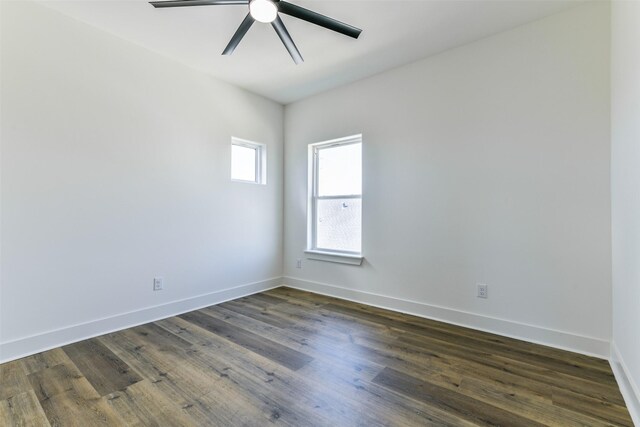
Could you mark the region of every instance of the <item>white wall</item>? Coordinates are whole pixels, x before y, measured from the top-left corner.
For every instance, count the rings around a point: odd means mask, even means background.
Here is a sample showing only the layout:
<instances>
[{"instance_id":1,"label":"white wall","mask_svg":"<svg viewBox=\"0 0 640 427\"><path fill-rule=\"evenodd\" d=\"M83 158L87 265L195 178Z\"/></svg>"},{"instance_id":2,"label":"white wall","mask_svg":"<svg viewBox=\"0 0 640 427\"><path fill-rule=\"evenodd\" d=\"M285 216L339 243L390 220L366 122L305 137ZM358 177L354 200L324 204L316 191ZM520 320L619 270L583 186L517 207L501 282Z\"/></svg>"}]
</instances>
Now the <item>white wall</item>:
<instances>
[{"instance_id":1,"label":"white wall","mask_svg":"<svg viewBox=\"0 0 640 427\"><path fill-rule=\"evenodd\" d=\"M613 1L612 6L612 44L611 101L612 178L613 298L613 343L614 369L618 368L618 381L624 393L627 405L640 426L640 1Z\"/></svg>"},{"instance_id":2,"label":"white wall","mask_svg":"<svg viewBox=\"0 0 640 427\"><path fill-rule=\"evenodd\" d=\"M289 284L604 356L611 334L611 257L609 161L609 11L607 3L592 3L286 107L285 272ZM282 265L283 107L218 81L36 4L2 2L0 231L0 361L28 352L232 297L279 283ZM294 267L306 243L306 144L361 132L365 135L364 267L305 260L301 271ZM268 143L269 174L267 187L229 182L229 140L231 135ZM489 283L489 300L474 297L476 282ZM151 292L151 279L158 274L165 278L165 291Z\"/></svg>"},{"instance_id":3,"label":"white wall","mask_svg":"<svg viewBox=\"0 0 640 427\"><path fill-rule=\"evenodd\" d=\"M2 2L2 62L1 253L0 360L96 333L168 315L172 310L185 310L280 282L262 281L282 275L282 140L283 106L230 86L37 4ZM232 135L268 144L268 185L262 186L230 182L230 139ZM165 290L152 293L153 276L164 276ZM138 310L212 293L210 298L197 298L157 309ZM253 282L261 283L230 292L215 292Z\"/></svg>"},{"instance_id":4,"label":"white wall","mask_svg":"<svg viewBox=\"0 0 640 427\"><path fill-rule=\"evenodd\" d=\"M607 357L611 328L611 279L609 97L609 4L592 3L287 106L285 112L285 282L296 286L400 309ZM296 269L296 258L304 258L306 223L307 144L359 133L364 135L363 267L304 260L302 269ZM476 282L489 284L489 297L486 301L475 297Z\"/></svg>"}]
</instances>

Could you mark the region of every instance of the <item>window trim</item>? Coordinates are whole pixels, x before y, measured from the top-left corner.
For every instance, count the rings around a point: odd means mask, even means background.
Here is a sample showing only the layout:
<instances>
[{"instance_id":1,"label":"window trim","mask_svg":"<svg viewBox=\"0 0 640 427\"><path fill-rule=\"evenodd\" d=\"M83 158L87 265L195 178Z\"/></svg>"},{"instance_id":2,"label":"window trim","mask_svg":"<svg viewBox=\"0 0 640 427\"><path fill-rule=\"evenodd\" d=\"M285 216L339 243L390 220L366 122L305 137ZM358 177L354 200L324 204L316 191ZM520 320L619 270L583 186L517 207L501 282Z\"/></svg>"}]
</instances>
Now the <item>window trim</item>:
<instances>
[{"instance_id":1,"label":"window trim","mask_svg":"<svg viewBox=\"0 0 640 427\"><path fill-rule=\"evenodd\" d=\"M335 196L319 196L318 187L319 183L318 176L319 171L318 164L319 158L318 151L335 146L342 146L359 143L362 144L362 134L358 134L350 136L317 143L309 144L308 153L308 202L307 247L305 253L309 259L336 262L350 264L361 265L363 259L362 252L348 251L342 251L333 249L321 248L317 246L317 200L358 199L362 200L362 191L360 194Z\"/></svg>"},{"instance_id":2,"label":"window trim","mask_svg":"<svg viewBox=\"0 0 640 427\"><path fill-rule=\"evenodd\" d=\"M230 168L233 166L233 146L238 146L253 149L256 151L255 167L255 174L256 178L255 181L238 179L232 178L233 174L233 170L231 168L230 171L231 181L234 182L249 184L266 185L267 181L266 172L267 167L266 158L266 144L252 141L235 137L232 136L230 150Z\"/></svg>"}]
</instances>

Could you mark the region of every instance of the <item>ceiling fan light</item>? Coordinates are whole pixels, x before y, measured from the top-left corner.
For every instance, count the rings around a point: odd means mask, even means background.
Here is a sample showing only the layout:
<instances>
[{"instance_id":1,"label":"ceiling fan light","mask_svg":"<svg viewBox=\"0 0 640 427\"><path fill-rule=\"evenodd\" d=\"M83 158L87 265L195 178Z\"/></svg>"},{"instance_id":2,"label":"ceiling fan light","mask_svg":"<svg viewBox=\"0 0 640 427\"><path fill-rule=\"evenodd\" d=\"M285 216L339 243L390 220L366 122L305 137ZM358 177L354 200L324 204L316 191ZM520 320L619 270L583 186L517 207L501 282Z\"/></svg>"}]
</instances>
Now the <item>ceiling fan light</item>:
<instances>
[{"instance_id":1,"label":"ceiling fan light","mask_svg":"<svg viewBox=\"0 0 640 427\"><path fill-rule=\"evenodd\" d=\"M249 4L249 8L251 16L257 21L265 23L271 23L276 19L278 10L276 5L273 1L269 0L252 0Z\"/></svg>"}]
</instances>

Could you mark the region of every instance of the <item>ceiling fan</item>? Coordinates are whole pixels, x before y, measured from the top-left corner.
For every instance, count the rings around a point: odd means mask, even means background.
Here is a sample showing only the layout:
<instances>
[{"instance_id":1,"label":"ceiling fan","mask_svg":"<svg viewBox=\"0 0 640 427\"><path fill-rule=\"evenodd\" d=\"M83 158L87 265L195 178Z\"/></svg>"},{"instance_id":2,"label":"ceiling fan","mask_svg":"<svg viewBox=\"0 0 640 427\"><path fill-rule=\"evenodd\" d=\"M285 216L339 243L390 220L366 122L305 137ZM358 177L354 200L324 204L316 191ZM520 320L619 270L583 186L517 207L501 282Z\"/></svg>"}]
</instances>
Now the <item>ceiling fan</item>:
<instances>
[{"instance_id":1,"label":"ceiling fan","mask_svg":"<svg viewBox=\"0 0 640 427\"><path fill-rule=\"evenodd\" d=\"M172 0L168 1L153 1L149 3L157 8L214 5L248 5L249 11L223 52L222 55L231 55L254 22L270 23L273 27L296 64L303 62L303 58L287 30L278 13L286 14L357 39L362 30L334 19L288 2L280 0Z\"/></svg>"}]
</instances>

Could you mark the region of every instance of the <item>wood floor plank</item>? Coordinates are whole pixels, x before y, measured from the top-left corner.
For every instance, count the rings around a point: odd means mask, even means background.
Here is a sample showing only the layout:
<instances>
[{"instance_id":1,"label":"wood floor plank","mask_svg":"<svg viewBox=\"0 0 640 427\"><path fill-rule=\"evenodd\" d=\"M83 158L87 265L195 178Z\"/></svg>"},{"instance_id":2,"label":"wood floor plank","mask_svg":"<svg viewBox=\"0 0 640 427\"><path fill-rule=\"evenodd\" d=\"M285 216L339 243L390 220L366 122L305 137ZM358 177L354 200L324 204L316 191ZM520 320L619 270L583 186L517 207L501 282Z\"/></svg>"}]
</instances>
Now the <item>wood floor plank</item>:
<instances>
[{"instance_id":1,"label":"wood floor plank","mask_svg":"<svg viewBox=\"0 0 640 427\"><path fill-rule=\"evenodd\" d=\"M125 389L114 393L109 396L109 401L104 403L116 413L121 412L128 414L130 420L133 413L142 425L149 426L190 426L194 425L187 415L181 413L177 405L153 387L150 380L145 379L130 386Z\"/></svg>"},{"instance_id":2,"label":"wood floor plank","mask_svg":"<svg viewBox=\"0 0 640 427\"><path fill-rule=\"evenodd\" d=\"M317 308L325 304L338 301L337 298L327 296L319 294L315 294L283 286L278 288L272 289L263 293L285 299L289 301L296 301L300 303L307 303L309 307Z\"/></svg>"},{"instance_id":3,"label":"wood floor plank","mask_svg":"<svg viewBox=\"0 0 640 427\"><path fill-rule=\"evenodd\" d=\"M336 343L333 339L320 335L307 336L299 334L289 329L280 329L257 321L221 307L210 307L203 310L210 315L227 321L245 330L254 331L260 335L273 341L314 357L314 360L299 370L303 376L309 365L325 365L336 369L340 367L359 376L365 375L367 379L373 379L384 367L353 354L349 349L344 347L350 342L340 342Z\"/></svg>"},{"instance_id":4,"label":"wood floor plank","mask_svg":"<svg viewBox=\"0 0 640 427\"><path fill-rule=\"evenodd\" d=\"M321 353L330 352L338 352L343 353L342 347L349 342L345 336L337 340L330 336L319 333L312 335L306 335L297 333L290 328L281 329L227 309L223 307L216 306L201 310L208 315L232 324L247 331L252 332L264 337L311 356Z\"/></svg>"},{"instance_id":5,"label":"wood floor plank","mask_svg":"<svg viewBox=\"0 0 640 427\"><path fill-rule=\"evenodd\" d=\"M101 397L102 404L110 407L112 411L118 414L119 417L122 421L122 426L133 427L146 427L154 425L152 424L142 418L139 410L121 398L125 392L121 391L117 391L108 395Z\"/></svg>"},{"instance_id":6,"label":"wood floor plank","mask_svg":"<svg viewBox=\"0 0 640 427\"><path fill-rule=\"evenodd\" d=\"M187 414L198 425L219 425L223 426L264 422L270 418L273 412L271 408L262 411L263 403L251 398L240 386L229 379L227 366L220 368L222 370L211 369L211 365L203 363L200 358L188 357L172 371L152 382L161 392L179 405L181 410ZM214 362L207 358L209 363Z\"/></svg>"},{"instance_id":7,"label":"wood floor plank","mask_svg":"<svg viewBox=\"0 0 640 427\"><path fill-rule=\"evenodd\" d=\"M61 364L50 368L46 368L35 373L30 374L29 378L32 388L40 402L46 401L59 394L71 391L75 391L79 395L91 399L96 399L100 397L98 393L82 374L78 370L74 365L65 364Z\"/></svg>"},{"instance_id":8,"label":"wood floor plank","mask_svg":"<svg viewBox=\"0 0 640 427\"><path fill-rule=\"evenodd\" d=\"M499 349L509 349L527 353L533 355L542 355L564 361L569 358L572 365L576 365L586 368L599 370L603 372L610 372L610 366L607 360L570 352L550 347L472 329L424 318L391 311L345 300L333 299L332 304L341 305L350 309L355 309L391 320L396 320L406 324L429 330L434 329L445 332L453 337L464 337L489 343Z\"/></svg>"},{"instance_id":9,"label":"wood floor plank","mask_svg":"<svg viewBox=\"0 0 640 427\"><path fill-rule=\"evenodd\" d=\"M185 410L189 411L197 426L205 426L209 425L224 426L235 426L258 427L264 426L268 424L275 424L279 417L278 413L274 410L269 412L263 412L252 402L246 399L244 395L240 394L228 394L229 398L221 399L218 392L214 391L196 399L196 405ZM211 421L213 417L216 421Z\"/></svg>"},{"instance_id":10,"label":"wood floor plank","mask_svg":"<svg viewBox=\"0 0 640 427\"><path fill-rule=\"evenodd\" d=\"M628 427L633 427L633 422L630 417L629 413L625 407L589 397L565 390L556 388L552 392L554 405L580 413L587 415L605 422Z\"/></svg>"},{"instance_id":11,"label":"wood floor plank","mask_svg":"<svg viewBox=\"0 0 640 427\"><path fill-rule=\"evenodd\" d=\"M238 385L257 401L266 403L267 407L261 410L272 410L272 416L268 419L293 425L337 425L335 424L376 426L383 425L380 418L376 417L370 412L363 411L357 403L347 399L336 399L335 388L316 382L312 388L304 376L285 368L267 359L256 360L249 351L234 356L238 360L232 361L231 354L224 354L223 358L228 368L224 371L225 379ZM203 353L199 356L203 362L210 363L212 353Z\"/></svg>"},{"instance_id":12,"label":"wood floor plank","mask_svg":"<svg viewBox=\"0 0 640 427\"><path fill-rule=\"evenodd\" d=\"M141 343L152 345L160 351L175 351L178 349L188 349L191 347L191 343L183 339L178 335L172 333L154 323L143 325L130 329L131 332L139 336Z\"/></svg>"},{"instance_id":13,"label":"wood floor plank","mask_svg":"<svg viewBox=\"0 0 640 427\"><path fill-rule=\"evenodd\" d=\"M64 351L101 396L126 388L130 385L142 380L142 377L133 370L115 354L97 339L93 338L63 347Z\"/></svg>"},{"instance_id":14,"label":"wood floor plank","mask_svg":"<svg viewBox=\"0 0 640 427\"><path fill-rule=\"evenodd\" d=\"M231 301L220 304L220 307L233 311L235 311L246 316L277 327L282 328L290 327L295 323L281 315L277 310L277 306L273 307L265 306L261 304L257 305L253 305L248 298L244 302L240 301Z\"/></svg>"},{"instance_id":15,"label":"wood floor plank","mask_svg":"<svg viewBox=\"0 0 640 427\"><path fill-rule=\"evenodd\" d=\"M537 366L543 366L558 372L593 381L615 385L615 378L610 370L604 371L581 365L572 360L560 359L537 354L533 354L520 350L516 347L508 347L490 343L470 337L463 337L437 329L418 325L409 320L400 320L388 315L384 316L370 311L366 311L362 306L337 304L332 304L323 305L324 309L338 312L368 321L388 325L407 332L435 340L445 341L450 344L455 344L463 348L471 347L479 351L486 351L515 360L528 363Z\"/></svg>"},{"instance_id":16,"label":"wood floor plank","mask_svg":"<svg viewBox=\"0 0 640 427\"><path fill-rule=\"evenodd\" d=\"M210 370L218 373L223 381L236 385L242 392L263 414L267 414L267 421L297 426L331 425L330 419L343 406L343 402L333 402L325 393L309 387L307 383L297 377L294 372L267 358L257 357L255 353L237 344L229 345L222 337L215 335L211 346L193 355L194 359L203 365L202 371Z\"/></svg>"},{"instance_id":17,"label":"wood floor plank","mask_svg":"<svg viewBox=\"0 0 640 427\"><path fill-rule=\"evenodd\" d=\"M104 426L117 426L122 425L122 419L118 416L114 410L98 398L94 399L89 399L77 394L74 390L56 395L45 401L41 402L44 411L52 427L60 426L69 427Z\"/></svg>"},{"instance_id":18,"label":"wood floor plank","mask_svg":"<svg viewBox=\"0 0 640 427\"><path fill-rule=\"evenodd\" d=\"M404 395L440 409L446 409L462 419L487 426L500 425L534 426L539 427L544 425L537 422L484 403L469 397L397 371L391 368L385 368L374 380L373 382Z\"/></svg>"},{"instance_id":19,"label":"wood floor plank","mask_svg":"<svg viewBox=\"0 0 640 427\"><path fill-rule=\"evenodd\" d=\"M271 307L287 302L287 299L277 297L266 293L258 293L260 294L255 294L244 297L249 302L255 305L262 305L264 308ZM241 299L233 300L236 301L242 301L242 297Z\"/></svg>"},{"instance_id":20,"label":"wood floor plank","mask_svg":"<svg viewBox=\"0 0 640 427\"><path fill-rule=\"evenodd\" d=\"M473 378L464 378L459 389L460 393L470 396L476 399L531 419L547 425L569 427L601 427L605 425L613 425L590 417L581 412L577 412L549 404L548 402L533 398L526 394L521 393L520 390L513 390L508 387L501 387L498 383L487 382Z\"/></svg>"},{"instance_id":21,"label":"wood floor plank","mask_svg":"<svg viewBox=\"0 0 640 427\"><path fill-rule=\"evenodd\" d=\"M258 361L252 359L251 352L241 347L239 360L234 360L238 349L229 348L222 338L196 327L188 334L198 342L204 342L206 347L192 359L192 363L199 367L198 372L206 372L206 378L215 377L209 381L215 382L216 386L215 390L198 398L196 410L201 411L207 408L228 407L230 412L218 415L222 417L230 417L229 423L236 419L241 420L250 415L251 421L247 421L245 425L263 425L271 423L283 423L289 425L310 425L305 419L310 418L296 413L288 408L286 399L280 397L269 389L270 383L259 378L265 375L270 379L273 372L266 367L259 365ZM225 397L224 401L219 401L215 396L216 391L222 391ZM178 323L187 321L176 318ZM263 385L256 387L255 383ZM224 425L236 425L234 424L220 424Z\"/></svg>"},{"instance_id":22,"label":"wood floor plank","mask_svg":"<svg viewBox=\"0 0 640 427\"><path fill-rule=\"evenodd\" d=\"M6 363L0 365L0 383L3 387L0 387L0 400L5 400L11 397L22 393L27 392L31 389L26 373L20 361L19 360Z\"/></svg>"},{"instance_id":23,"label":"wood floor plank","mask_svg":"<svg viewBox=\"0 0 640 427\"><path fill-rule=\"evenodd\" d=\"M122 331L116 335L104 336L100 338L102 342L130 366L138 372L146 379L152 379L165 374L171 370L183 360L185 354L183 351L179 352L161 352L152 346L142 344L137 340L137 336L130 331Z\"/></svg>"},{"instance_id":24,"label":"wood floor plank","mask_svg":"<svg viewBox=\"0 0 640 427\"><path fill-rule=\"evenodd\" d=\"M57 365L71 362L69 358L60 347L20 359L20 361L27 375L41 370L46 368L53 367Z\"/></svg>"},{"instance_id":25,"label":"wood floor plank","mask_svg":"<svg viewBox=\"0 0 640 427\"><path fill-rule=\"evenodd\" d=\"M423 425L444 425L451 426L474 425L449 414L441 409L426 405L411 399L406 399L377 385L372 380L385 368L365 363L350 363L346 361L339 362L335 359L327 360L316 359L297 372L307 380L315 384L323 384L340 395L342 399L355 402L362 410L374 415L376 419L382 421L384 425L408 425L412 426Z\"/></svg>"},{"instance_id":26,"label":"wood floor plank","mask_svg":"<svg viewBox=\"0 0 640 427\"><path fill-rule=\"evenodd\" d=\"M270 359L292 370L298 370L307 363L313 358L297 351L263 338L251 332L245 331L233 325L207 315L199 311L183 314L180 317L202 328L221 336L254 352Z\"/></svg>"},{"instance_id":27,"label":"wood floor plank","mask_svg":"<svg viewBox=\"0 0 640 427\"><path fill-rule=\"evenodd\" d=\"M319 358L310 362L298 371L306 380L318 384L332 377L331 388L347 401L356 400L364 409L371 405L371 410L389 402L389 396L385 399L376 394L367 391L371 385L366 390L363 384L372 379L382 370L383 366L367 363L363 359L355 360L347 349L334 347L330 349L323 348L304 338L294 336L288 331L284 331L269 325L263 324L251 318L245 317L221 307L211 307L204 310L210 315L216 315L242 328L255 330L262 336L278 342L282 342L302 352L308 352L315 355ZM438 419L442 425L448 425L431 411L427 411L423 408L416 408L415 404L408 413L402 416L394 415L387 418L387 411L380 411L377 421L382 421L386 425L414 425L428 422L435 423ZM392 404L397 405L400 399L395 399ZM422 414L413 418L411 414Z\"/></svg>"},{"instance_id":28,"label":"wood floor plank","mask_svg":"<svg viewBox=\"0 0 640 427\"><path fill-rule=\"evenodd\" d=\"M51 426L33 390L15 395L5 400L0 401L0 426L9 427L28 427L37 426L44 427Z\"/></svg>"},{"instance_id":29,"label":"wood floor plank","mask_svg":"<svg viewBox=\"0 0 640 427\"><path fill-rule=\"evenodd\" d=\"M461 349L456 346L448 346L438 341L424 340L421 336L407 344L405 336L394 339L381 337L377 339L356 337L355 340L360 351L367 354L370 359L402 371L410 373L420 372L421 360L425 364L445 367L466 376L507 383L524 391L531 397L535 397L551 402L551 390L553 386L562 387L596 398L617 403L623 402L618 390L614 390L609 386L565 375L549 369L537 367L484 352L478 352L473 348Z\"/></svg>"},{"instance_id":30,"label":"wood floor plank","mask_svg":"<svg viewBox=\"0 0 640 427\"><path fill-rule=\"evenodd\" d=\"M622 399L616 386L609 383L603 383L567 375L549 368L532 365L496 355L490 352L477 350L472 347L466 349L440 341L431 341L422 337L413 337L405 335L397 339L400 346L407 344L414 348L422 349L427 352L437 356L444 355L460 361L469 361L486 368L490 368L520 376L528 380L567 389L594 397L609 396L610 399Z\"/></svg>"},{"instance_id":31,"label":"wood floor plank","mask_svg":"<svg viewBox=\"0 0 640 427\"><path fill-rule=\"evenodd\" d=\"M607 361L339 299L288 288L277 288L266 292L102 336L0 365L0 425L42 426L248 426L281 425L300 427L331 426L457 426L470 427L479 425L588 427L633 425Z\"/></svg>"},{"instance_id":32,"label":"wood floor plank","mask_svg":"<svg viewBox=\"0 0 640 427\"><path fill-rule=\"evenodd\" d=\"M295 373L268 359L255 357L255 353L237 344L235 349L227 344L223 337L202 329L201 334L210 336L199 340L207 343L193 357L205 365L200 371L205 372L210 369L219 373L224 379L240 386L251 400L258 402L257 406L264 412L271 411L270 421L284 422L293 425L332 425L342 420L348 425L359 425L356 420L361 419L363 425L379 425L378 420L369 414L361 414L358 407L347 401L333 399L334 391L317 384L311 388L304 378ZM198 334L197 330L192 328L190 334Z\"/></svg>"},{"instance_id":33,"label":"wood floor plank","mask_svg":"<svg viewBox=\"0 0 640 427\"><path fill-rule=\"evenodd\" d=\"M368 337L356 336L356 342L368 346L377 351L379 356L385 356L390 359L389 363L394 364L393 359L399 354L405 359L414 359L418 357L455 360L460 363L472 363L486 373L486 368L492 367L502 372L509 372L523 376L528 380L534 380L532 384L538 385L535 381L540 381L545 384L569 387L573 390L586 390L594 397L607 396L617 402L623 400L616 385L589 380L559 372L549 367L535 365L495 354L486 348L477 348L472 345L466 346L431 338L427 336L406 332L396 338L381 335L376 337Z\"/></svg>"},{"instance_id":34,"label":"wood floor plank","mask_svg":"<svg viewBox=\"0 0 640 427\"><path fill-rule=\"evenodd\" d=\"M123 422L110 407L100 400L100 396L90 383L83 377L75 366L69 366L64 363L29 375L30 382L47 418L52 426L109 426L118 425Z\"/></svg>"}]
</instances>

